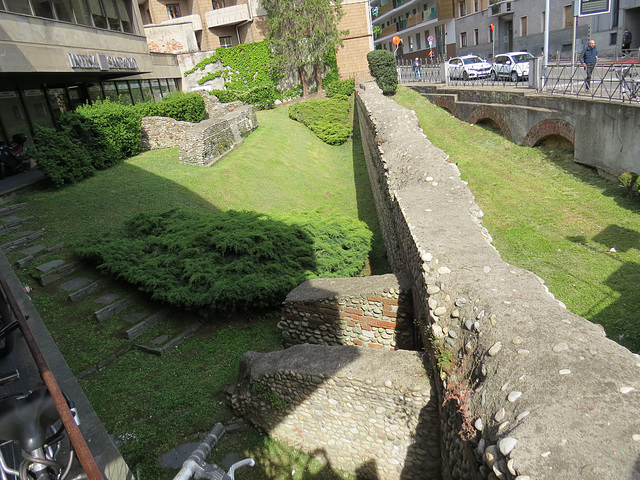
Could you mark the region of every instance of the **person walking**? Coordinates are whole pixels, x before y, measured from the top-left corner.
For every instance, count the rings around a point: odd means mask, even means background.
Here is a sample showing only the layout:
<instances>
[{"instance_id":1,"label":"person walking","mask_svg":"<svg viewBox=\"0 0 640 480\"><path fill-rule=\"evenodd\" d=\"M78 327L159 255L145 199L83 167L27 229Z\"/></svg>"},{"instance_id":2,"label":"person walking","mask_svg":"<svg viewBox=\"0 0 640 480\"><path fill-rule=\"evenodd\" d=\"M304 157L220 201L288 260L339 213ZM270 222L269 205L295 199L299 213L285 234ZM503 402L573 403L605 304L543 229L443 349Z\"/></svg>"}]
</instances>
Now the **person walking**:
<instances>
[{"instance_id":1,"label":"person walking","mask_svg":"<svg viewBox=\"0 0 640 480\"><path fill-rule=\"evenodd\" d=\"M587 48L584 51L582 57L582 64L586 71L585 88L589 92L591 80L592 74L598 59L598 52L595 40L589 40Z\"/></svg>"},{"instance_id":2,"label":"person walking","mask_svg":"<svg viewBox=\"0 0 640 480\"><path fill-rule=\"evenodd\" d=\"M414 74L416 79L420 80L421 79L420 62L419 58L417 56L413 62L413 68Z\"/></svg>"},{"instance_id":3,"label":"person walking","mask_svg":"<svg viewBox=\"0 0 640 480\"><path fill-rule=\"evenodd\" d=\"M622 54L624 55L628 55L631 53L631 49L632 35L628 28L624 28L624 33L622 39Z\"/></svg>"}]
</instances>

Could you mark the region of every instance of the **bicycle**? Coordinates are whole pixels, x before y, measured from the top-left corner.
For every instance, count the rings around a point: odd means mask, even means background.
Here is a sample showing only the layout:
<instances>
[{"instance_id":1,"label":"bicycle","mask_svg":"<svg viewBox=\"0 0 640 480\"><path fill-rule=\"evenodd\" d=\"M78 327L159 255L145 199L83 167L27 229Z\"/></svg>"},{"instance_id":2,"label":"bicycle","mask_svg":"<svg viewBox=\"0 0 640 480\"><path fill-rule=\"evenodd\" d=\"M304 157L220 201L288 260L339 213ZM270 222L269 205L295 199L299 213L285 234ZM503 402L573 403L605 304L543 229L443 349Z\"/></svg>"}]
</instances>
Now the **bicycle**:
<instances>
[{"instance_id":1,"label":"bicycle","mask_svg":"<svg viewBox=\"0 0 640 480\"><path fill-rule=\"evenodd\" d=\"M625 97L629 98L629 103L633 100L640 102L640 79L638 79L638 72L631 70L631 65L626 66L622 66L615 69L616 75L619 80L621 91L622 100L625 101Z\"/></svg>"},{"instance_id":2,"label":"bicycle","mask_svg":"<svg viewBox=\"0 0 640 480\"><path fill-rule=\"evenodd\" d=\"M255 466L255 460L248 458L240 461L233 464L227 472L216 464L207 464L205 461L212 449L228 429L220 423L216 423L212 430L185 461L181 469L173 480L187 480L191 478L213 480L235 480L235 470L244 466Z\"/></svg>"},{"instance_id":3,"label":"bicycle","mask_svg":"<svg viewBox=\"0 0 640 480\"><path fill-rule=\"evenodd\" d=\"M47 389L38 389L26 395L20 394L8 397L0 401L0 446L4 447L5 453L0 450L0 479L7 480L14 478L21 480L63 480L68 477L74 462L74 450L69 446L69 457L65 466L56 459L61 448L65 430L53 399ZM65 396L68 405L73 415L75 423L79 425L79 418L73 402ZM22 460L12 458L6 459L7 454L14 457L16 447L21 451Z\"/></svg>"}]
</instances>

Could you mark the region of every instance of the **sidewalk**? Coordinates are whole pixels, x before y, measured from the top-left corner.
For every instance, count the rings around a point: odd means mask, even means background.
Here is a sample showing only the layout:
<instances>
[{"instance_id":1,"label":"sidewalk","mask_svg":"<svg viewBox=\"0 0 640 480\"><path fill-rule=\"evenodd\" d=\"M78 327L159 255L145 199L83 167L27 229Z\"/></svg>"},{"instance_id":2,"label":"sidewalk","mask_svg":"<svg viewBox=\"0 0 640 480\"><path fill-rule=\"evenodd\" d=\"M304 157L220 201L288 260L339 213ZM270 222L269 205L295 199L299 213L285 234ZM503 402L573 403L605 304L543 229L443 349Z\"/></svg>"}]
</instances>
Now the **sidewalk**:
<instances>
[{"instance_id":1,"label":"sidewalk","mask_svg":"<svg viewBox=\"0 0 640 480\"><path fill-rule=\"evenodd\" d=\"M32 170L9 176L4 179L0 180L0 197L21 191L36 188L41 181L45 178L43 173L36 169L32 169Z\"/></svg>"}]
</instances>

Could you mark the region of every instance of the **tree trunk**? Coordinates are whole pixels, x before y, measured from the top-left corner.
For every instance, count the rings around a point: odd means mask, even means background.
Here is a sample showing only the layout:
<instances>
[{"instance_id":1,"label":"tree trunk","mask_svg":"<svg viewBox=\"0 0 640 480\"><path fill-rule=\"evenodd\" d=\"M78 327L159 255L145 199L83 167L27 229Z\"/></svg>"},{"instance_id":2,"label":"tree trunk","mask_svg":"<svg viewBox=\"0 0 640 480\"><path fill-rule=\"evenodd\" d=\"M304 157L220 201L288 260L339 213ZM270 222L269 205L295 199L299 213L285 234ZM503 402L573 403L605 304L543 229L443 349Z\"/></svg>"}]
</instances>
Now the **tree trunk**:
<instances>
[{"instance_id":1,"label":"tree trunk","mask_svg":"<svg viewBox=\"0 0 640 480\"><path fill-rule=\"evenodd\" d=\"M316 74L317 88L318 94L322 94L322 69L323 65L321 64L316 64L315 67Z\"/></svg>"},{"instance_id":2,"label":"tree trunk","mask_svg":"<svg viewBox=\"0 0 640 480\"><path fill-rule=\"evenodd\" d=\"M303 97L307 97L308 93L306 81L305 77L304 66L298 67L298 68L303 91Z\"/></svg>"}]
</instances>

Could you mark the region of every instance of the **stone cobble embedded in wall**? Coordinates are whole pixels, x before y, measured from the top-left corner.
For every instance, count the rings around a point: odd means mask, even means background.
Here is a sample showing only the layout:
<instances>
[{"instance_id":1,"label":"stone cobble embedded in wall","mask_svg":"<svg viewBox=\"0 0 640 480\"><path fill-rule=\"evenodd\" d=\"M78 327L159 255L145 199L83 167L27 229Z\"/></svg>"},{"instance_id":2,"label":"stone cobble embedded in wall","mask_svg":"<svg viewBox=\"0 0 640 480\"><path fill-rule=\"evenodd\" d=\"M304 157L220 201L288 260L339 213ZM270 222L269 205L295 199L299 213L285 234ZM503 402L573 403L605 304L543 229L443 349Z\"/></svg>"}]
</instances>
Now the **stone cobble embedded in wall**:
<instances>
[{"instance_id":1,"label":"stone cobble embedded in wall","mask_svg":"<svg viewBox=\"0 0 640 480\"><path fill-rule=\"evenodd\" d=\"M420 322L426 345L435 352L432 368L441 381L436 383L441 411L443 479L530 480L631 480L640 477L640 376L640 357L606 338L601 328L572 313L552 295L542 279L532 273L505 263L491 244L491 236L481 223L482 213L457 168L442 151L434 147L419 127L416 114L384 96L374 84L364 84L357 90L356 103L364 151L387 252L394 271L406 273L413 291L414 316Z\"/></svg>"},{"instance_id":2,"label":"stone cobble embedded in wall","mask_svg":"<svg viewBox=\"0 0 640 480\"><path fill-rule=\"evenodd\" d=\"M275 438L296 446L338 469L359 474L358 478L379 479L440 480L440 455L438 421L438 405L433 401L431 384L424 371L420 353L406 351L392 352L343 346L297 345L283 351L263 354L248 351L242 359L241 370L231 401L234 411L248 419Z\"/></svg>"},{"instance_id":3,"label":"stone cobble embedded in wall","mask_svg":"<svg viewBox=\"0 0 640 480\"><path fill-rule=\"evenodd\" d=\"M402 288L394 274L369 277L360 277L344 279L316 279L305 282L290 293L283 303L282 317L278 327L282 330L285 344L290 345L304 343L331 345L352 345L385 350L408 349L415 349L412 308L410 291Z\"/></svg>"}]
</instances>

